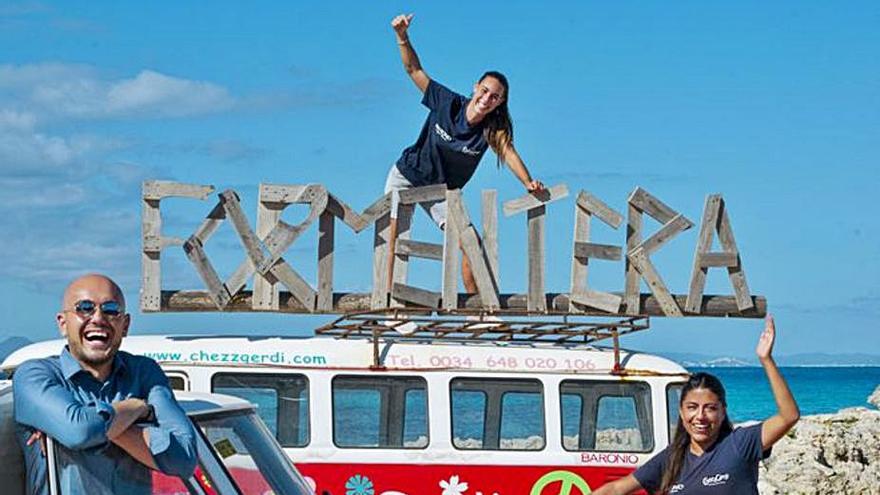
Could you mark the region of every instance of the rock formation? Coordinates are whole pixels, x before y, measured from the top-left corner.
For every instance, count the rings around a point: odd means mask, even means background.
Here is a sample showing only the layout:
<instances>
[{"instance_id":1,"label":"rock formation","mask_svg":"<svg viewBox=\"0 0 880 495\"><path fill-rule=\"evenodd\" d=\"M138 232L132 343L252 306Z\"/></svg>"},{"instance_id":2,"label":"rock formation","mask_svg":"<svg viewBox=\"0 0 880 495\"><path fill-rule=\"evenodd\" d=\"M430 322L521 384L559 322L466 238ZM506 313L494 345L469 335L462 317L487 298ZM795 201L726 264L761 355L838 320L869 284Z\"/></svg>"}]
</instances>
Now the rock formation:
<instances>
[{"instance_id":1,"label":"rock formation","mask_svg":"<svg viewBox=\"0 0 880 495\"><path fill-rule=\"evenodd\" d=\"M880 410L859 407L845 409L833 414L806 416L782 439L774 446L772 455L760 465L759 491L762 495L793 494L880 494ZM868 400L873 404L880 404L880 386Z\"/></svg>"}]
</instances>

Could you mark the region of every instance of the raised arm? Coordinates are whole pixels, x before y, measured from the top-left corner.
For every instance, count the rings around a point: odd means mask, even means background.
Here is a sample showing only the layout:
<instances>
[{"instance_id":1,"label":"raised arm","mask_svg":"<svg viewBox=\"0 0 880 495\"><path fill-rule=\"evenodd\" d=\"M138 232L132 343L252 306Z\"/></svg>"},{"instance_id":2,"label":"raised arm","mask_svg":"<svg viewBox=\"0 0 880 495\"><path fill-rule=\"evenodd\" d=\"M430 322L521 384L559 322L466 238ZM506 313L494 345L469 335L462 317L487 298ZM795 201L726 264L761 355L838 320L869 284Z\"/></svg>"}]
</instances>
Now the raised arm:
<instances>
[{"instance_id":1,"label":"raised arm","mask_svg":"<svg viewBox=\"0 0 880 495\"><path fill-rule=\"evenodd\" d=\"M756 352L760 362L766 373L777 407L777 414L765 420L761 431L762 445L765 450L774 444L793 427L799 418L800 414L797 404L777 366L772 356L772 352L776 333L773 317L768 315L765 321L765 329L759 339Z\"/></svg>"},{"instance_id":2,"label":"raised arm","mask_svg":"<svg viewBox=\"0 0 880 495\"><path fill-rule=\"evenodd\" d=\"M541 181L533 179L523 161L511 142L508 142L501 158L503 162L507 164L513 174L516 176L529 192L538 192L546 189Z\"/></svg>"},{"instance_id":3,"label":"raised arm","mask_svg":"<svg viewBox=\"0 0 880 495\"><path fill-rule=\"evenodd\" d=\"M405 70L412 80L423 94L427 89L430 79L423 69L418 57L411 44L408 34L408 29L414 14L402 15L397 16L392 20L391 24L396 34L397 42L399 46L401 59Z\"/></svg>"}]
</instances>

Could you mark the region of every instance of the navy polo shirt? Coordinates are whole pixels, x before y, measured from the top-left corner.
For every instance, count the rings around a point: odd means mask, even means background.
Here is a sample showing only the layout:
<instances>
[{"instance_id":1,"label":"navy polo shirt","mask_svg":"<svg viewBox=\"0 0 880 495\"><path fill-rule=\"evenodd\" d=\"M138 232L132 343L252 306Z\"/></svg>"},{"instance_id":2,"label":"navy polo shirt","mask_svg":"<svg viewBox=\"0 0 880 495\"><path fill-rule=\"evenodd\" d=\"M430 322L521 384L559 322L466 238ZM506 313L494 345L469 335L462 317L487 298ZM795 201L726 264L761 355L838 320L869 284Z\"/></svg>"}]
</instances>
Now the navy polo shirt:
<instances>
[{"instance_id":1,"label":"navy polo shirt","mask_svg":"<svg viewBox=\"0 0 880 495\"><path fill-rule=\"evenodd\" d=\"M429 108L430 112L415 144L405 149L396 164L402 175L416 187L444 183L451 189L462 188L473 174L488 146L483 134L484 127L481 122L472 127L466 121L466 109L469 99L449 89L431 79L423 97L422 104Z\"/></svg>"},{"instance_id":2,"label":"navy polo shirt","mask_svg":"<svg viewBox=\"0 0 880 495\"><path fill-rule=\"evenodd\" d=\"M678 478L670 490L669 494L686 495L700 494L713 495L728 495L751 494L757 495L758 463L763 457L761 434L762 422L751 426L737 428L717 441L714 445L700 456L695 455L687 449L683 466ZM634 477L645 490L652 494L659 488L669 453L669 447L651 459L634 473Z\"/></svg>"}]
</instances>

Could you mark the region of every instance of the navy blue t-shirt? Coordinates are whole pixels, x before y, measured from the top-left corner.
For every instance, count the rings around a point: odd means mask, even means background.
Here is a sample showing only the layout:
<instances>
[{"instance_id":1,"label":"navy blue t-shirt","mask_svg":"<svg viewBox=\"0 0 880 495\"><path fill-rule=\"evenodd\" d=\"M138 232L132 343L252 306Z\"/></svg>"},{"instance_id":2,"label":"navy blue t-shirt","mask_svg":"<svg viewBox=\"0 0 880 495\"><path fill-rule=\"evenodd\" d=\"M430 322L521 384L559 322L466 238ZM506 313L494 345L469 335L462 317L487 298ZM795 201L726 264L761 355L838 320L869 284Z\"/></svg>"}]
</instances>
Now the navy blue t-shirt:
<instances>
[{"instance_id":1,"label":"navy blue t-shirt","mask_svg":"<svg viewBox=\"0 0 880 495\"><path fill-rule=\"evenodd\" d=\"M758 463L762 458L761 423L739 428L720 439L699 457L687 450L681 473L669 493L680 495L720 495L757 494ZM634 476L644 489L651 493L659 489L669 452L669 446L634 472Z\"/></svg>"},{"instance_id":2,"label":"navy blue t-shirt","mask_svg":"<svg viewBox=\"0 0 880 495\"><path fill-rule=\"evenodd\" d=\"M466 109L469 99L448 89L434 80L430 80L423 97L422 104L431 110L415 144L405 149L396 165L402 175L416 187L444 183L451 189L462 188L473 174L488 146L483 134L483 121L472 127L466 121Z\"/></svg>"}]
</instances>

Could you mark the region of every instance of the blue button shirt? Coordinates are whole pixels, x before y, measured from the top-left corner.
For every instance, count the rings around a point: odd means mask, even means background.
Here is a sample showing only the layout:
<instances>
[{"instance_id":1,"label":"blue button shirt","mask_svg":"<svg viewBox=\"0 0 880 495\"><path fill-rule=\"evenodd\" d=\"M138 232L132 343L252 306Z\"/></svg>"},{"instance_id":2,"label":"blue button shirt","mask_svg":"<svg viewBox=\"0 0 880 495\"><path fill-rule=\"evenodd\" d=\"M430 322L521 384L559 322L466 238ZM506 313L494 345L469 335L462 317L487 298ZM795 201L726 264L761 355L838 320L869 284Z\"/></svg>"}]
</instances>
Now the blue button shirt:
<instances>
[{"instance_id":1,"label":"blue button shirt","mask_svg":"<svg viewBox=\"0 0 880 495\"><path fill-rule=\"evenodd\" d=\"M46 464L37 441L26 447L25 442L36 429L57 440L61 489L64 494L151 494L151 470L107 439L107 432L115 415L112 403L130 398L141 398L154 407L157 421L154 425L145 427L149 432L149 448L156 464L163 473L186 478L192 474L196 461L195 433L192 424L174 398L166 377L157 363L151 359L119 351L115 356L111 373L105 382L100 382L83 369L66 347L59 356L26 361L13 374L14 407L18 441L23 449L27 467L28 494L48 494Z\"/></svg>"}]
</instances>

